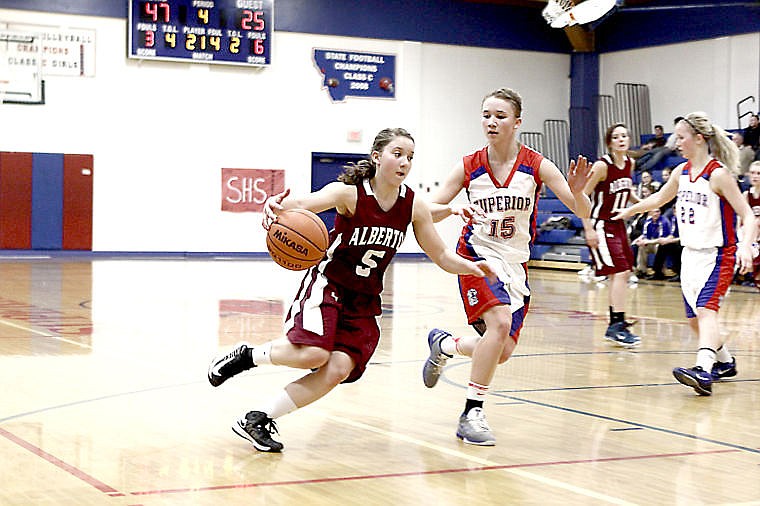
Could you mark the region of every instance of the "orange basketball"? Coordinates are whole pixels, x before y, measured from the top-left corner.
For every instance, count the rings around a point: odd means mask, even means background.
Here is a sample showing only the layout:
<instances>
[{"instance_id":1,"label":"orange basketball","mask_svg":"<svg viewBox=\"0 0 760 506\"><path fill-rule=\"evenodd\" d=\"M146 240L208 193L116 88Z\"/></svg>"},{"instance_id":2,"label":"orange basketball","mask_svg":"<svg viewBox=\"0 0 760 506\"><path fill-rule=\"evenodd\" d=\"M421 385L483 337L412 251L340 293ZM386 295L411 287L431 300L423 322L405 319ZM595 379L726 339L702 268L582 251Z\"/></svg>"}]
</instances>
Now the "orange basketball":
<instances>
[{"instance_id":1,"label":"orange basketball","mask_svg":"<svg viewBox=\"0 0 760 506\"><path fill-rule=\"evenodd\" d=\"M310 211L302 209L292 209L281 212L267 233L266 244L270 255L275 262L286 269L298 271L307 269L315 265L322 259L329 244L329 234L323 221L315 214Z\"/></svg>"}]
</instances>

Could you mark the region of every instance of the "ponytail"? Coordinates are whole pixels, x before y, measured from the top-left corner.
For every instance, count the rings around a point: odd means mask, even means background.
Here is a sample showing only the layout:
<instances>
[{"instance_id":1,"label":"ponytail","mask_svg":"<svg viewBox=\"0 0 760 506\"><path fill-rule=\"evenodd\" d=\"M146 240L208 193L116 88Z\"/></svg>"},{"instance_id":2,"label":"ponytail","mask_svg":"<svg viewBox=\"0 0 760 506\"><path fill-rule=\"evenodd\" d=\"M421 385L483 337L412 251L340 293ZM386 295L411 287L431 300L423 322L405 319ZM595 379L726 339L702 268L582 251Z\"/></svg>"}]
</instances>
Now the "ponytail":
<instances>
[{"instance_id":1,"label":"ponytail","mask_svg":"<svg viewBox=\"0 0 760 506\"><path fill-rule=\"evenodd\" d=\"M722 162L727 169L736 176L740 176L741 174L739 159L739 151L737 146L728 136L725 130L717 125L711 125L716 135L708 140L711 151L718 160Z\"/></svg>"},{"instance_id":2,"label":"ponytail","mask_svg":"<svg viewBox=\"0 0 760 506\"><path fill-rule=\"evenodd\" d=\"M376 165L371 157L373 152L382 153L385 147L396 137L405 137L414 142L414 140L409 132L402 128L387 128L380 131L374 139L371 151L367 159L361 160L355 163L349 163L343 167L344 171L337 179L342 182L349 185L358 185L363 179L375 177L376 172Z\"/></svg>"},{"instance_id":3,"label":"ponytail","mask_svg":"<svg viewBox=\"0 0 760 506\"><path fill-rule=\"evenodd\" d=\"M694 132L703 136L707 143L710 153L726 167L730 172L736 176L741 175L739 160L739 151L737 146L729 137L725 130L719 126L712 124L707 116L704 112L698 111L688 114L683 120Z\"/></svg>"}]
</instances>

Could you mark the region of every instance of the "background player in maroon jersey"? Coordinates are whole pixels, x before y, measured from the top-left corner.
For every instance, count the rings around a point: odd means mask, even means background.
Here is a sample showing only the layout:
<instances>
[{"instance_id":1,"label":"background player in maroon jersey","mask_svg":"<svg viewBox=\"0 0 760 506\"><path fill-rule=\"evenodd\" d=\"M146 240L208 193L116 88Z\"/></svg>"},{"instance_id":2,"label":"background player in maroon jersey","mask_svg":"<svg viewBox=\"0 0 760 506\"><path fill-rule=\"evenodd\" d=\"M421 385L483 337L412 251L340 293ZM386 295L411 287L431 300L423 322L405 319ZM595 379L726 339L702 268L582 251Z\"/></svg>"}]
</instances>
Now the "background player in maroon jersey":
<instances>
[{"instance_id":1,"label":"background player in maroon jersey","mask_svg":"<svg viewBox=\"0 0 760 506\"><path fill-rule=\"evenodd\" d=\"M330 235L330 245L322 261L308 270L285 322L285 337L252 347L242 342L230 353L214 360L209 367L208 380L214 386L218 386L231 377L250 368L265 364L311 369L310 373L289 384L265 405L247 413L232 426L234 432L251 442L258 451L279 452L284 446L272 438L271 432L276 430L274 419L318 400L339 384L356 381L362 374L379 341L378 317L381 313L381 294L385 270L399 247L410 223L420 247L438 266L450 273L495 277L487 262L471 262L449 251L435 229L429 207L423 199L415 199L414 192L403 183L411 169L415 141L405 129L384 129L376 136L368 159L347 167L339 180L303 197L291 197L288 190L267 199L263 224L266 229L282 210L298 208L318 212L333 208L337 210L335 226Z\"/></svg>"},{"instance_id":2,"label":"background player in maroon jersey","mask_svg":"<svg viewBox=\"0 0 760 506\"><path fill-rule=\"evenodd\" d=\"M750 187L744 194L754 214L757 219L758 227L760 226L760 161L755 161L750 164L748 168L748 172ZM760 255L754 257L753 266L753 277L756 287L760 289ZM758 237L760 237L760 227L758 233Z\"/></svg>"},{"instance_id":3,"label":"background player in maroon jersey","mask_svg":"<svg viewBox=\"0 0 760 506\"><path fill-rule=\"evenodd\" d=\"M611 217L615 211L626 207L629 201L639 202L632 190L633 186L631 176L636 162L626 154L630 148L630 136L625 124L617 123L607 128L605 135L607 154L593 164L585 190L592 202L591 217L583 220L586 240L589 247L596 276L608 276L609 282L608 294L610 323L605 333L605 338L623 347L634 347L640 345L640 338L628 330L630 323L625 320L625 306L629 280L634 260L625 223L621 221L612 221Z\"/></svg>"}]
</instances>

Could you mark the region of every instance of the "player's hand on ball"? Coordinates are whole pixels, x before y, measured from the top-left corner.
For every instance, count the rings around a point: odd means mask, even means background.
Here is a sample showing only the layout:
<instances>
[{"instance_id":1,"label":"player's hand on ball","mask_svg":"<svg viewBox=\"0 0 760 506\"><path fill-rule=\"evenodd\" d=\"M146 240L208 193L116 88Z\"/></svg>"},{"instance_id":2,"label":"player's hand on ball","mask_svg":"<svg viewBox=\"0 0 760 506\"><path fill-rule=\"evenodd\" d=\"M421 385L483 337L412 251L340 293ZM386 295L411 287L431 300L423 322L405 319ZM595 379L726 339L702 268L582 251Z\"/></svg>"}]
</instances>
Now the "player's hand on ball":
<instances>
[{"instance_id":1,"label":"player's hand on ball","mask_svg":"<svg viewBox=\"0 0 760 506\"><path fill-rule=\"evenodd\" d=\"M276 219L278 214L284 210L281 203L290 193L290 189L287 189L280 193L272 196L265 201L263 209L263 214L262 225L265 230L269 230L272 224Z\"/></svg>"}]
</instances>

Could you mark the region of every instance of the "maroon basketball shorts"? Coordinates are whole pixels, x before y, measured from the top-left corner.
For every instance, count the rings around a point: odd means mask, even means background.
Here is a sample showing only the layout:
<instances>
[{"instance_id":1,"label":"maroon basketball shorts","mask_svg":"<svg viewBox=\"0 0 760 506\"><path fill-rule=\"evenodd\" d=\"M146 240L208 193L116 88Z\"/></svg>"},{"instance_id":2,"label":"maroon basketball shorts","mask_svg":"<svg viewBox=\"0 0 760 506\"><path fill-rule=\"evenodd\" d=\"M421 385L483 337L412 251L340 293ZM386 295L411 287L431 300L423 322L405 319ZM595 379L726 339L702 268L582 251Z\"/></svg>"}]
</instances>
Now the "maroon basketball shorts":
<instances>
[{"instance_id":1,"label":"maroon basketball shorts","mask_svg":"<svg viewBox=\"0 0 760 506\"><path fill-rule=\"evenodd\" d=\"M349 383L358 380L363 374L378 344L380 335L378 320L381 305L380 296L359 293L328 281L326 277L315 269L311 269L298 293L285 322L285 329L288 340L297 345L316 346L329 351L340 351L346 353L353 361L355 367L344 382Z\"/></svg>"},{"instance_id":2,"label":"maroon basketball shorts","mask_svg":"<svg viewBox=\"0 0 760 506\"><path fill-rule=\"evenodd\" d=\"M605 276L621 272L632 270L634 263L633 253L624 221L596 220L594 226L599 242L597 248L589 248L597 276Z\"/></svg>"}]
</instances>

